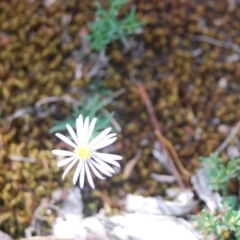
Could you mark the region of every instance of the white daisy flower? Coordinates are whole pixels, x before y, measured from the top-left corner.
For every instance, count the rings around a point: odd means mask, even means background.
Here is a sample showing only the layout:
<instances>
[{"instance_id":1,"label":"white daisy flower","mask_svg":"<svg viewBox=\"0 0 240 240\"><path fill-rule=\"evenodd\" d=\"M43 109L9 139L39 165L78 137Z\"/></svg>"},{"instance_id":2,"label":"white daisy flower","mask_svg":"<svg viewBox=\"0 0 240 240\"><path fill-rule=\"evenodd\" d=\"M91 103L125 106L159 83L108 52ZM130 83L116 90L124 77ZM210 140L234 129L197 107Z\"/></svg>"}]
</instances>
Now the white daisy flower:
<instances>
[{"instance_id":1,"label":"white daisy flower","mask_svg":"<svg viewBox=\"0 0 240 240\"><path fill-rule=\"evenodd\" d=\"M99 172L103 173L107 176L111 177L115 170L107 164L110 164L119 167L121 166L116 160L122 160L122 157L118 155L112 154L101 153L96 150L98 150L109 145L113 143L117 138L115 133L110 133L111 129L110 127L104 130L100 133L94 139L90 141L97 119L98 118L94 118L89 125L89 117L87 117L84 122L81 114L77 120L76 118L76 134L70 125L66 125L67 129L73 140L73 141L69 139L65 136L60 133L56 133L56 136L66 143L74 148L73 151L57 150L52 151L53 154L66 157L65 159L61 160L57 163L58 167L61 167L69 164L65 170L63 174L63 179L73 166L78 162L73 178L73 184L75 184L79 176L79 182L81 189L84 186L85 172L87 177L88 181L92 188L95 188L94 185L90 170L100 179L106 179Z\"/></svg>"}]
</instances>

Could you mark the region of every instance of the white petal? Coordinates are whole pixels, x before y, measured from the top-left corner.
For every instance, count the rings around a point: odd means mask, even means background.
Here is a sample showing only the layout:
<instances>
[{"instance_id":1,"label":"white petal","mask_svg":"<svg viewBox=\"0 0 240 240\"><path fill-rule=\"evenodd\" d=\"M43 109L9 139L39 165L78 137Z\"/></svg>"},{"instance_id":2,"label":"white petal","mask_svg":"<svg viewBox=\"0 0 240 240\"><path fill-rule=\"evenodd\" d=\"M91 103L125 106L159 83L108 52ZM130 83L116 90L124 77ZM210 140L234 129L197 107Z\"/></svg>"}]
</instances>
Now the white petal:
<instances>
[{"instance_id":1,"label":"white petal","mask_svg":"<svg viewBox=\"0 0 240 240\"><path fill-rule=\"evenodd\" d=\"M56 155L63 156L75 156L75 153L70 151L60 150L56 149L58 150L52 150L52 153Z\"/></svg>"},{"instance_id":2,"label":"white petal","mask_svg":"<svg viewBox=\"0 0 240 240\"><path fill-rule=\"evenodd\" d=\"M105 141L103 140L108 139L117 135L116 133L111 133L107 135L100 141Z\"/></svg>"},{"instance_id":3,"label":"white petal","mask_svg":"<svg viewBox=\"0 0 240 240\"><path fill-rule=\"evenodd\" d=\"M97 143L91 146L94 148L95 146L96 145L97 145L110 139L111 138L116 136L118 134L114 133L110 133L112 134L109 134L102 139L102 140Z\"/></svg>"},{"instance_id":4,"label":"white petal","mask_svg":"<svg viewBox=\"0 0 240 240\"><path fill-rule=\"evenodd\" d=\"M117 162L113 160L102 159L104 160L102 161L104 161L118 167L121 167L121 165Z\"/></svg>"},{"instance_id":5,"label":"white petal","mask_svg":"<svg viewBox=\"0 0 240 240\"><path fill-rule=\"evenodd\" d=\"M100 171L106 175L110 177L112 177L112 174L109 172L104 168L96 162L92 160L88 160L91 161L92 164Z\"/></svg>"},{"instance_id":6,"label":"white petal","mask_svg":"<svg viewBox=\"0 0 240 240\"><path fill-rule=\"evenodd\" d=\"M103 142L111 138L116 136L118 134L115 133L111 133L109 134L102 139L101 141L102 143ZM99 142L96 144L100 143L100 140Z\"/></svg>"},{"instance_id":7,"label":"white petal","mask_svg":"<svg viewBox=\"0 0 240 240\"><path fill-rule=\"evenodd\" d=\"M83 119L81 114L77 120L76 118L76 125L77 135L79 143L80 144L82 144L82 140L83 128Z\"/></svg>"},{"instance_id":8,"label":"white petal","mask_svg":"<svg viewBox=\"0 0 240 240\"><path fill-rule=\"evenodd\" d=\"M93 157L94 160L100 165L108 171L108 172L115 173L114 169L107 164L103 161L97 158L98 157Z\"/></svg>"},{"instance_id":9,"label":"white petal","mask_svg":"<svg viewBox=\"0 0 240 240\"><path fill-rule=\"evenodd\" d=\"M118 134L114 133L111 133L107 135L99 141L91 145L93 147L97 144L102 143L100 142L104 142L111 138L116 136Z\"/></svg>"},{"instance_id":10,"label":"white petal","mask_svg":"<svg viewBox=\"0 0 240 240\"><path fill-rule=\"evenodd\" d=\"M91 161L88 161L88 163L90 167L96 176L100 179L104 179L106 178L102 176L97 170L94 166Z\"/></svg>"},{"instance_id":11,"label":"white petal","mask_svg":"<svg viewBox=\"0 0 240 240\"><path fill-rule=\"evenodd\" d=\"M109 145L115 141L116 141L117 137L113 137L115 138L112 138L102 142L100 142L91 147L93 151L94 150L95 150L105 147Z\"/></svg>"},{"instance_id":12,"label":"white petal","mask_svg":"<svg viewBox=\"0 0 240 240\"><path fill-rule=\"evenodd\" d=\"M92 188L95 188L91 174L88 166L87 161L85 165L87 178L89 183Z\"/></svg>"},{"instance_id":13,"label":"white petal","mask_svg":"<svg viewBox=\"0 0 240 240\"><path fill-rule=\"evenodd\" d=\"M58 161L57 164L58 167L62 167L62 166L66 165L72 161L77 157L74 156L70 156L72 157L69 157L65 159Z\"/></svg>"},{"instance_id":14,"label":"white petal","mask_svg":"<svg viewBox=\"0 0 240 240\"><path fill-rule=\"evenodd\" d=\"M109 159L102 157L98 157L96 152L95 154L94 152L94 155L92 156L95 160L97 158L102 161L104 161L113 165L118 166L116 167L121 167L119 163L111 159Z\"/></svg>"},{"instance_id":15,"label":"white petal","mask_svg":"<svg viewBox=\"0 0 240 240\"><path fill-rule=\"evenodd\" d=\"M77 145L74 143L69 139L67 137L60 133L58 133L54 134L64 142L75 148L77 148Z\"/></svg>"},{"instance_id":16,"label":"white petal","mask_svg":"<svg viewBox=\"0 0 240 240\"><path fill-rule=\"evenodd\" d=\"M72 128L69 124L66 124L67 129L69 133L73 139L77 146L78 144L79 146L79 142L77 137L76 134Z\"/></svg>"},{"instance_id":17,"label":"white petal","mask_svg":"<svg viewBox=\"0 0 240 240\"><path fill-rule=\"evenodd\" d=\"M85 161L84 161L81 169L80 176L79 180L80 188L83 188L84 184L85 174Z\"/></svg>"},{"instance_id":18,"label":"white petal","mask_svg":"<svg viewBox=\"0 0 240 240\"><path fill-rule=\"evenodd\" d=\"M111 127L108 128L104 130L99 134L98 135L97 137L92 140L89 144L90 147L102 140L111 130Z\"/></svg>"},{"instance_id":19,"label":"white petal","mask_svg":"<svg viewBox=\"0 0 240 240\"><path fill-rule=\"evenodd\" d=\"M80 161L74 173L73 180L73 184L75 185L78 178L80 174L80 173L83 163L84 162Z\"/></svg>"},{"instance_id":20,"label":"white petal","mask_svg":"<svg viewBox=\"0 0 240 240\"><path fill-rule=\"evenodd\" d=\"M89 126L88 135L86 139L86 144L88 144L89 139L90 139L94 129L97 119L98 118L94 118L91 122Z\"/></svg>"},{"instance_id":21,"label":"white petal","mask_svg":"<svg viewBox=\"0 0 240 240\"><path fill-rule=\"evenodd\" d=\"M89 117L87 117L84 122L83 130L82 137L82 141L83 139L82 143L85 144L86 144L86 141L88 136L89 122Z\"/></svg>"},{"instance_id":22,"label":"white petal","mask_svg":"<svg viewBox=\"0 0 240 240\"><path fill-rule=\"evenodd\" d=\"M121 160L123 159L122 156L113 154L104 153L94 152L94 156L95 155L100 158L102 159L105 158L103 159L114 160Z\"/></svg>"},{"instance_id":23,"label":"white petal","mask_svg":"<svg viewBox=\"0 0 240 240\"><path fill-rule=\"evenodd\" d=\"M62 176L63 180L64 179L66 175L78 160L77 158L73 160L68 166L65 170Z\"/></svg>"}]
</instances>

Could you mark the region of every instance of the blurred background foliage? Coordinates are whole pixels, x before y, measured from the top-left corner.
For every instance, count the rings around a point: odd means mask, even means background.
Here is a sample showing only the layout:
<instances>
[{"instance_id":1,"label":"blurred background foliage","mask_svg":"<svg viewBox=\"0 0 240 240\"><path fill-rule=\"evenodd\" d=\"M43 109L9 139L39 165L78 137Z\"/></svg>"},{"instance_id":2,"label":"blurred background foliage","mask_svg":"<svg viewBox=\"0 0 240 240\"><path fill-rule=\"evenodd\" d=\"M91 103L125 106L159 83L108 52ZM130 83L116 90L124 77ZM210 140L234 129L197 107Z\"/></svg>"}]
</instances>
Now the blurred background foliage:
<instances>
[{"instance_id":1,"label":"blurred background foliage","mask_svg":"<svg viewBox=\"0 0 240 240\"><path fill-rule=\"evenodd\" d=\"M159 183L149 177L152 172L160 173L164 171L152 155L154 136L145 107L136 90L135 81L141 81L149 93L164 136L172 142L185 166L191 171L195 171L199 165L198 157L213 152L226 137L231 128L240 118L239 102L240 74L239 49L235 46L240 45L240 21L239 2L232 1L198 0L187 1L183 0L132 0L127 2L119 12L119 19L123 18L125 13L135 7L137 18L146 23L141 32L127 37L127 45L117 40L107 46L105 58L91 51L88 43L89 23L94 22L96 10L95 1L61 0L49 1L31 0L0 0L0 163L0 228L14 237L23 236L26 228L30 224L33 212L42 200L50 201L51 192L59 187L71 185L71 173L62 183L60 170L56 167L55 157L49 152L54 148L63 147L49 131L56 121L66 120L72 113L73 102L64 101L63 96L67 96L82 102L85 96L89 100L94 92L99 92L102 102L121 88L125 90L121 96L112 100L106 107L109 112L115 112L115 116L122 128L118 142L112 150L124 156L123 167L141 148L141 157L128 179L123 180L120 174L107 181L99 181L94 192L86 188L81 192L86 205L85 214L95 213L102 205L101 194L117 197L124 193L137 192L145 196L162 194L168 185ZM50 97L56 97L61 100L38 102ZM103 7L107 9L109 1L100 1ZM238 191L234 185L230 189L232 195ZM103 95L107 91L111 91L110 96ZM223 158L227 158L227 154L223 152Z\"/></svg>"}]
</instances>

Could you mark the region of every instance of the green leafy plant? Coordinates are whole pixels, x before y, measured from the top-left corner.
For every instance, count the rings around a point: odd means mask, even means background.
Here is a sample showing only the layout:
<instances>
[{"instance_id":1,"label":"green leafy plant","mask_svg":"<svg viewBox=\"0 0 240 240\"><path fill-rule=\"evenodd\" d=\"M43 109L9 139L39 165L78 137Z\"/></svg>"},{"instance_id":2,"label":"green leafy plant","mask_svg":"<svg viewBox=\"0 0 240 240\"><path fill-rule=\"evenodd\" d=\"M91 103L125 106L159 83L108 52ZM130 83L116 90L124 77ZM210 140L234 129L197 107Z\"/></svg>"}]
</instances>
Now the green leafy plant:
<instances>
[{"instance_id":1,"label":"green leafy plant","mask_svg":"<svg viewBox=\"0 0 240 240\"><path fill-rule=\"evenodd\" d=\"M220 240L230 239L232 240L234 239L239 240L240 238L240 210L235 210L232 206L227 203L223 202L224 207L215 213L212 213L204 209L201 213L201 217L197 218L198 227L199 231L208 235L209 236L213 236Z\"/></svg>"},{"instance_id":2,"label":"green leafy plant","mask_svg":"<svg viewBox=\"0 0 240 240\"><path fill-rule=\"evenodd\" d=\"M97 7L96 13L95 22L89 24L90 33L89 36L90 46L92 50L96 50L104 54L106 50L107 45L112 42L120 39L123 44L127 44L127 35L134 33L134 31L144 25L145 23L137 20L136 9L133 7L127 15L122 19L118 18L121 7L129 0L109 0L109 7L106 11L98 0L96 3L96 9Z\"/></svg>"},{"instance_id":3,"label":"green leafy plant","mask_svg":"<svg viewBox=\"0 0 240 240\"><path fill-rule=\"evenodd\" d=\"M96 133L103 129L104 129L110 125L110 122L114 114L113 112L107 115L100 111L102 109L112 102L112 98L109 97L102 100L101 99L100 95L96 95L90 98L84 97L82 103L82 107L80 108L75 105L73 105L72 110L72 116L69 118L65 120L56 122L56 124L49 130L51 134L52 132L62 131L66 129L66 124L68 124L75 128L76 121L76 117L77 119L81 113L85 119L88 115L90 119L96 118L97 116L98 120L95 127L95 133L93 133L93 137L94 137Z\"/></svg>"},{"instance_id":4,"label":"green leafy plant","mask_svg":"<svg viewBox=\"0 0 240 240\"><path fill-rule=\"evenodd\" d=\"M222 193L223 197L227 197L228 195L228 183L231 179L235 178L239 175L240 171L240 159L238 158L233 158L225 165L222 159L216 153L212 153L209 157L201 157L200 160L203 164L208 170L209 178L209 183L215 191L216 190L220 190Z\"/></svg>"},{"instance_id":5,"label":"green leafy plant","mask_svg":"<svg viewBox=\"0 0 240 240\"><path fill-rule=\"evenodd\" d=\"M209 212L204 209L203 209L201 213L201 217L199 217L197 218L198 228L201 233L205 233L206 231L209 235L213 234L216 234L217 232L218 223L218 219L215 217L213 213Z\"/></svg>"},{"instance_id":6,"label":"green leafy plant","mask_svg":"<svg viewBox=\"0 0 240 240\"><path fill-rule=\"evenodd\" d=\"M209 183L212 188L217 191L221 191L223 198L222 207L214 213L205 210L205 209L201 211L201 216L197 218L198 226L200 232L205 233L209 236L212 235L220 239L240 239L240 210L238 209L237 198L234 196L228 196L228 184L231 179L236 178L240 179L240 158L232 158L226 165L221 157L220 159L219 154L214 153L207 157L199 158L208 172L209 178Z\"/></svg>"}]
</instances>

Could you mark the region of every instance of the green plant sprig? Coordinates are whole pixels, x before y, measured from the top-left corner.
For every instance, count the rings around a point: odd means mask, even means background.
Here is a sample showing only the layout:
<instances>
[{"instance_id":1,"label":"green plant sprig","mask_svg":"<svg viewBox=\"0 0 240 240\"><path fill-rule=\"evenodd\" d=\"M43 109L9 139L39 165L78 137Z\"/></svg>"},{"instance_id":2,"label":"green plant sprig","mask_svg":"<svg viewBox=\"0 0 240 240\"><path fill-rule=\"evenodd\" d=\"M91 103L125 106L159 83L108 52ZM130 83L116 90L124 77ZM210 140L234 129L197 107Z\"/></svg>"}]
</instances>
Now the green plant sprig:
<instances>
[{"instance_id":1,"label":"green plant sprig","mask_svg":"<svg viewBox=\"0 0 240 240\"><path fill-rule=\"evenodd\" d=\"M128 0L109 0L109 8L106 10L104 9L99 1L96 1L96 9L97 7L95 20L93 23L89 23L88 26L90 31L89 38L90 46L92 50L98 51L104 54L106 53L106 49L108 44L114 41L119 40L125 45L127 44L127 35L133 34L135 30L145 25L145 22L141 22L137 20L136 12L136 8L133 6L129 13L122 19L118 18L120 10L124 4L126 4Z\"/></svg>"},{"instance_id":2,"label":"green plant sprig","mask_svg":"<svg viewBox=\"0 0 240 240\"><path fill-rule=\"evenodd\" d=\"M57 132L65 130L66 126L66 124L68 124L74 128L75 128L76 118L78 118L81 113L85 119L88 115L90 119L96 118L97 116L98 120L95 127L95 133L93 133L93 137L100 131L110 125L111 119L113 118L114 112L112 112L108 115L105 114L101 112L101 110L112 102L112 98L111 97L107 97L107 98L101 100L101 98L99 94L98 94L90 98L84 97L82 103L82 107L80 108L75 105L72 106L72 116L69 118L65 120L61 121L57 121L54 126L50 129L50 133Z\"/></svg>"},{"instance_id":3,"label":"green plant sprig","mask_svg":"<svg viewBox=\"0 0 240 240\"><path fill-rule=\"evenodd\" d=\"M231 179L235 178L239 175L240 171L240 159L238 158L232 158L225 166L223 160L221 159L217 153L213 153L208 157L201 157L200 160L206 168L208 170L209 178L209 183L215 191L216 190L220 190L222 193L223 197L227 197L228 195L228 183Z\"/></svg>"}]
</instances>

